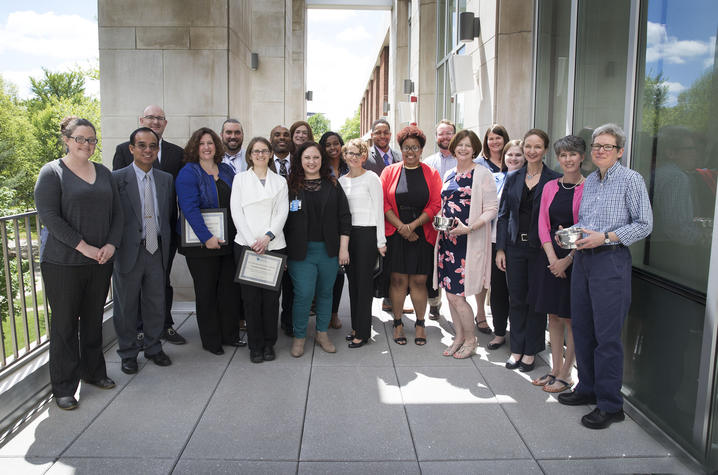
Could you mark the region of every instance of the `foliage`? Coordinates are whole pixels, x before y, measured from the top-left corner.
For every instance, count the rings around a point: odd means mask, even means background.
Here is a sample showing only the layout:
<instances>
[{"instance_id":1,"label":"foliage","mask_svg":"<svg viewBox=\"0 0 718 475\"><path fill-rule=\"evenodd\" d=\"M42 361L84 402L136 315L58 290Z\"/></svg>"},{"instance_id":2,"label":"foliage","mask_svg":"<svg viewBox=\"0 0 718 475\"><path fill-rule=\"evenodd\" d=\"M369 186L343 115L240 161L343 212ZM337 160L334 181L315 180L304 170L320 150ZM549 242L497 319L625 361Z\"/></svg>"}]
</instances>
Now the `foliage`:
<instances>
[{"instance_id":1,"label":"foliage","mask_svg":"<svg viewBox=\"0 0 718 475\"><path fill-rule=\"evenodd\" d=\"M66 98L75 100L79 100L84 96L85 90L85 78L81 71L60 72L55 73L43 68L44 78L30 78L32 92L36 96L30 102L30 106L47 104L52 98Z\"/></svg>"},{"instance_id":2,"label":"foliage","mask_svg":"<svg viewBox=\"0 0 718 475\"><path fill-rule=\"evenodd\" d=\"M309 117L307 121L311 126L313 135L316 141L326 132L330 130L331 125L329 120L324 114L320 113L316 113Z\"/></svg>"},{"instance_id":3,"label":"foliage","mask_svg":"<svg viewBox=\"0 0 718 475\"><path fill-rule=\"evenodd\" d=\"M348 118L339 130L339 134L341 135L345 142L353 138L360 138L360 109L358 108L354 115Z\"/></svg>"}]
</instances>

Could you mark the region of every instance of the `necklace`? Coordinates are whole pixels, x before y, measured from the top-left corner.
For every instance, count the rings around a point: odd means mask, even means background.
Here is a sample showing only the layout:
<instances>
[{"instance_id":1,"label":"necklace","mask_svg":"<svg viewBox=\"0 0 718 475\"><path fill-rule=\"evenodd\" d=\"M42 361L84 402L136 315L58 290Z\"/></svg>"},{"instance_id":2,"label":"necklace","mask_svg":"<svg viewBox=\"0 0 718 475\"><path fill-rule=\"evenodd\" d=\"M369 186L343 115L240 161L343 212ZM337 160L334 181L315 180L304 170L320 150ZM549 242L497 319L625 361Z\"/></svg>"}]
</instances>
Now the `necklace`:
<instances>
[{"instance_id":1,"label":"necklace","mask_svg":"<svg viewBox=\"0 0 718 475\"><path fill-rule=\"evenodd\" d=\"M543 166L542 164L541 166L537 172L533 174L529 174L528 172L528 168L527 167L526 179L531 179L540 174L542 170Z\"/></svg>"},{"instance_id":2,"label":"necklace","mask_svg":"<svg viewBox=\"0 0 718 475\"><path fill-rule=\"evenodd\" d=\"M576 183L573 184L569 186L565 185L563 180L564 180L563 176L560 181L559 179L559 182L564 189L567 190L571 190L582 183L582 182L586 179L582 176L580 180Z\"/></svg>"}]
</instances>

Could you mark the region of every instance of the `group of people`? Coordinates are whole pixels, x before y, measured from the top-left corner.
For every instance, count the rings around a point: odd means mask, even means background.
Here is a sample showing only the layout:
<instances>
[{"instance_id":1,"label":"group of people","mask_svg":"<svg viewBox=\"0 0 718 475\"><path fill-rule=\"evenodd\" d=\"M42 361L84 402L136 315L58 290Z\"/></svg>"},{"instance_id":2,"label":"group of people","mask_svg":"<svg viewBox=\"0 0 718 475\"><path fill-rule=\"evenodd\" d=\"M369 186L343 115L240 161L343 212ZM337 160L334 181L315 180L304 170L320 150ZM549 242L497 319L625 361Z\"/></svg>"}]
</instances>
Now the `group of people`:
<instances>
[{"instance_id":1,"label":"group of people","mask_svg":"<svg viewBox=\"0 0 718 475\"><path fill-rule=\"evenodd\" d=\"M303 356L310 314L316 316L315 341L326 353L336 352L327 329L342 327L337 314L346 274L348 280L352 329L346 337L348 348L360 348L371 340L372 298L384 296L383 308L393 314L393 342L407 345L402 315L415 312L414 344L422 346L427 342L425 318L439 319L440 288L445 292L456 337L442 355L459 359L474 356L478 341L474 331L491 334L483 307L488 292L494 329L489 351L505 345L508 324L511 355L505 367L525 372L534 370L536 354L544 349L547 314L553 362L551 372L531 381L567 404L597 403L597 408L581 420L589 428L603 428L623 418L620 390L622 373L621 328L630 304L630 244L649 235L653 223L650 205L642 177L617 162L624 152L625 134L614 123L595 128L590 146L595 170L585 179L581 172L587 144L577 136L565 136L552 144L563 173L555 172L544 163L551 142L544 131L532 128L519 140L511 140L504 126L491 125L482 140L471 130L457 131L452 122L443 119L436 127L437 153L422 160L427 138L417 126L406 126L396 135L399 150L390 149L391 131L387 120L377 119L371 126L372 146L357 138L345 142L337 132L327 132L316 143L308 122L272 128L268 138L254 136L243 150L244 134L240 121L227 119L219 134L204 126L193 133L183 150L161 138L168 122L161 108L149 105L128 142L118 145L112 172L90 160L98 140L92 123L73 116L62 122L61 135L68 154L42 167L35 189L37 210L44 227L41 266L52 311L50 370L55 401L63 410L78 407L74 395L80 380L108 390L115 385L106 372L102 352L101 315L112 276L115 321L122 372L136 374L139 352L161 367L172 363L161 342L183 344L186 340L173 328L169 274L176 251L184 255L194 284L197 320L202 347L213 354L224 354L223 346L248 346L252 363L274 360L279 327L293 339L290 352L295 358ZM273 287L236 278L245 256L265 254L286 260L286 269ZM583 230L575 250L559 247L555 232L573 226ZM208 212L220 211L226 219L222 232L205 220ZM579 382L572 392L571 370L578 363ZM434 226L436 216L448 218L449 227ZM476 313L466 298L476 298ZM403 308L408 294L413 308Z\"/></svg>"}]
</instances>

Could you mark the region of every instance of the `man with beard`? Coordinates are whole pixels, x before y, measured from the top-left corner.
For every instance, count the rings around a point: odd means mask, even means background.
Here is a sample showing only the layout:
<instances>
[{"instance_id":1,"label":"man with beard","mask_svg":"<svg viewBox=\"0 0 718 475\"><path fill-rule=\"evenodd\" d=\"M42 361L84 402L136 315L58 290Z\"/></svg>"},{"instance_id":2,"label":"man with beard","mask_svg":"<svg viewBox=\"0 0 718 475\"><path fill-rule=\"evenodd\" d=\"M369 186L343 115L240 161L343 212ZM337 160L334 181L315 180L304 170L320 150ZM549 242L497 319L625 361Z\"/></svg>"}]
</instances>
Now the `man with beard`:
<instances>
[{"instance_id":1,"label":"man with beard","mask_svg":"<svg viewBox=\"0 0 718 475\"><path fill-rule=\"evenodd\" d=\"M227 164L233 169L235 174L242 172L247 170L247 164L245 158L245 153L242 149L243 139L243 128L241 124L237 119L229 118L223 123L221 131L221 138L224 145L225 151L222 161Z\"/></svg>"},{"instance_id":2,"label":"man with beard","mask_svg":"<svg viewBox=\"0 0 718 475\"><path fill-rule=\"evenodd\" d=\"M273 158L276 172L286 179L290 169L290 151L291 137L288 129L282 125L278 125L271 130L270 135L270 140L274 154ZM286 335L292 337L294 336L293 329L292 310L293 300L293 286L288 272L284 272L282 279L282 298L281 327ZM286 252L286 248L283 252Z\"/></svg>"},{"instance_id":3,"label":"man with beard","mask_svg":"<svg viewBox=\"0 0 718 475\"><path fill-rule=\"evenodd\" d=\"M449 145L456 132L455 124L447 119L443 119L437 124L436 131L436 141L439 151L423 160L426 164L437 170L443 179L447 171L455 167L457 162L449 150ZM433 285L429 278L427 279L429 311L429 318L437 321L440 317L441 297L441 289L433 289Z\"/></svg>"}]
</instances>

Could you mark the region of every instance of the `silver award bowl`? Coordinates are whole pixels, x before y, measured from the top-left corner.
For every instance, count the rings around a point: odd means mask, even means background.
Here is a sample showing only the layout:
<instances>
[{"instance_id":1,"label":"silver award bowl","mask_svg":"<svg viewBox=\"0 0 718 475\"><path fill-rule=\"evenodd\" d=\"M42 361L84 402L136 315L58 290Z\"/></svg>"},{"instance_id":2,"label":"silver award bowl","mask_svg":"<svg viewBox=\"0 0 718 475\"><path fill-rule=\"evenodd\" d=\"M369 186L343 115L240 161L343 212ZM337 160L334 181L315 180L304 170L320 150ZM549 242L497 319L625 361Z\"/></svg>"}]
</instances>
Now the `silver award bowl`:
<instances>
[{"instance_id":1,"label":"silver award bowl","mask_svg":"<svg viewBox=\"0 0 718 475\"><path fill-rule=\"evenodd\" d=\"M575 227L570 227L556 231L556 236L558 236L559 244L562 248L567 249L577 249L576 241L582 238L582 232L581 228Z\"/></svg>"},{"instance_id":2,"label":"silver award bowl","mask_svg":"<svg viewBox=\"0 0 718 475\"><path fill-rule=\"evenodd\" d=\"M452 229L455 225L455 218L451 217L435 216L433 220L433 225L436 230L440 231L447 232Z\"/></svg>"}]
</instances>

